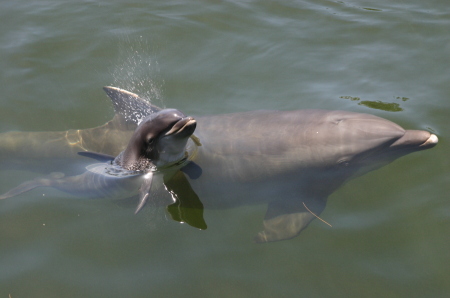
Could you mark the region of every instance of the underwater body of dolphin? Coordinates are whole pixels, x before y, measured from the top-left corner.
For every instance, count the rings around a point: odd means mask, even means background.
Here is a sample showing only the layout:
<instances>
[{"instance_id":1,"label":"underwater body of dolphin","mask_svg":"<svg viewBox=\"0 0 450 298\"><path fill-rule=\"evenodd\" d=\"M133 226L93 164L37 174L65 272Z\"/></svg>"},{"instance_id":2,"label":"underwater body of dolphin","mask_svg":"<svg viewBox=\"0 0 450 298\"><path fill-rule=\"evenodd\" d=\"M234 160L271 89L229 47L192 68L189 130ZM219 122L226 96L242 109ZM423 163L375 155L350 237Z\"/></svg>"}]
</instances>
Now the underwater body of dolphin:
<instances>
[{"instance_id":1,"label":"underwater body of dolphin","mask_svg":"<svg viewBox=\"0 0 450 298\"><path fill-rule=\"evenodd\" d=\"M264 221L264 229L254 238L258 242L265 242L288 239L296 236L317 216L323 211L328 196L349 179L361 175L391 162L397 158L409 153L433 147L438 141L436 136L425 131L405 130L393 122L368 114L339 111L313 110L292 111L260 111L200 117L196 117L197 127L195 135L200 140L190 139L184 151L190 163L181 170L187 174L189 184L185 186L184 175L174 175L166 182L172 186L168 188L174 192L190 192L188 198L199 197L202 204L190 204L210 208L222 208L254 203L268 203L268 208ZM116 112L115 119L103 127L91 129L98 136L102 130L109 136L116 135L118 139L106 141L114 143L114 149L120 152L127 144L139 119L158 110L134 94L114 87L104 87L113 102ZM75 157L74 150L85 150L110 154L119 153L105 151L100 139L91 137L87 130L78 133L84 136L75 142L60 142L59 152L67 151L68 158ZM43 133L35 136L31 133L22 137L18 133L13 137L9 136L9 148L17 143L36 142L38 137L43 143L50 141ZM5 154L9 149L2 145L5 134L0 134L0 153ZM44 155L42 146L29 154L35 156ZM73 143L84 145L74 149ZM177 190L177 185L184 185L181 190ZM178 193L178 198L183 198L184 194Z\"/></svg>"},{"instance_id":2,"label":"underwater body of dolphin","mask_svg":"<svg viewBox=\"0 0 450 298\"><path fill-rule=\"evenodd\" d=\"M53 173L47 177L34 179L23 183L0 196L0 200L13 197L38 187L52 187L71 194L95 197L128 197L134 194L139 190L139 203L135 213L139 212L150 197L150 190L155 177L160 187L166 180L171 180L176 173L189 162L185 154L188 139L192 136L196 126L196 121L191 117L187 117L179 111L174 109L165 109L147 116L142 120L133 133L125 150L116 157L101 153L86 151L78 152L79 155L89 157L101 161L86 167L87 171L80 175L65 177L63 173ZM192 225L203 228L207 228L202 219L193 221L176 211L171 215ZM169 206L169 211L181 206L179 201L177 204ZM184 179L179 178L177 183L181 184L186 183ZM196 196L195 201L190 203L199 203L202 209L204 209ZM173 191L170 186L166 186L168 191ZM175 201L177 197L175 193L172 197ZM199 210L201 217L203 210Z\"/></svg>"}]
</instances>

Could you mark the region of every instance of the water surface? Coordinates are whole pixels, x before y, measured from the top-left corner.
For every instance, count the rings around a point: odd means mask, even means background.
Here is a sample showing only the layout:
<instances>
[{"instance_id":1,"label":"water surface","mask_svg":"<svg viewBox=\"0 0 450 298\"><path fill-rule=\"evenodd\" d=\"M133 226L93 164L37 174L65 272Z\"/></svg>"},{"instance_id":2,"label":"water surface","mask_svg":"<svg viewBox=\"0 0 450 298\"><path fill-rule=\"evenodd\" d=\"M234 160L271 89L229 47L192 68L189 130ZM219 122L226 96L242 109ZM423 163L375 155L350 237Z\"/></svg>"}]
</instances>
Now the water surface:
<instances>
[{"instance_id":1,"label":"water surface","mask_svg":"<svg viewBox=\"0 0 450 298\"><path fill-rule=\"evenodd\" d=\"M450 15L447 1L310 1L148 1L129 3L113 1L35 1L1 2L0 7L0 86L0 132L62 130L100 126L113 116L112 106L100 87L112 85L139 93L161 106L177 108L190 115L204 115L262 109L288 110L310 108L335 109L371 113L391 120L407 128L431 130L440 137L437 148L407 156L386 167L350 182L331 196L322 217L332 224L332 228L316 220L296 239L264 245L255 245L251 239L260 228L266 207L262 205L204 212L209 229L202 231L168 220L163 209L147 208L137 216L132 215L136 206L107 200L69 200L60 193L37 190L0 203L0 297L25 297L289 297L447 297L449 293L450 259L448 234L450 230L448 133L450 104L450 44L448 38ZM11 171L0 166L0 193L37 174L26 171Z\"/></svg>"}]
</instances>

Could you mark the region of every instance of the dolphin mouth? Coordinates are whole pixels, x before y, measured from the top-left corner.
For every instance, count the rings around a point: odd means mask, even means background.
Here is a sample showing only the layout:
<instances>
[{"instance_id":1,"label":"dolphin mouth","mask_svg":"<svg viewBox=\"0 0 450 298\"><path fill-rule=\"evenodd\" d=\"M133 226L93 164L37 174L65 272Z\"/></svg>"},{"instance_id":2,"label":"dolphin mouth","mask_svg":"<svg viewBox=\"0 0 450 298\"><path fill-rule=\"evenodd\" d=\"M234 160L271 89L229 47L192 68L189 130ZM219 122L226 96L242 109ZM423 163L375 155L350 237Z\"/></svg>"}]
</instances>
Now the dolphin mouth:
<instances>
[{"instance_id":1,"label":"dolphin mouth","mask_svg":"<svg viewBox=\"0 0 450 298\"><path fill-rule=\"evenodd\" d=\"M175 134L178 134L184 131L185 132L192 134L195 129L196 125L196 120L192 117L186 117L181 119L173 125L171 129L164 135L167 136Z\"/></svg>"},{"instance_id":2,"label":"dolphin mouth","mask_svg":"<svg viewBox=\"0 0 450 298\"><path fill-rule=\"evenodd\" d=\"M434 147L438 142L438 138L435 134L431 134L429 138L422 144L418 147L422 147L429 148Z\"/></svg>"}]
</instances>

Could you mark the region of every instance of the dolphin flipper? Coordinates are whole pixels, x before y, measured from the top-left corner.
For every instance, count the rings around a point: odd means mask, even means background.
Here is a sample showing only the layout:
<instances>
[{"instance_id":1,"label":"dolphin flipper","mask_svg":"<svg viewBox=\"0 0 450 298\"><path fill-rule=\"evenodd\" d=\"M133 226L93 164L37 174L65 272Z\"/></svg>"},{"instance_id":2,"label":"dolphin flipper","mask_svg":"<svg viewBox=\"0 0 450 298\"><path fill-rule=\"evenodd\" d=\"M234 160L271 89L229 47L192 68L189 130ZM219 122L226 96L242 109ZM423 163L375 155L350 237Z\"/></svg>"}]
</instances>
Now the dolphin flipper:
<instances>
[{"instance_id":1,"label":"dolphin flipper","mask_svg":"<svg viewBox=\"0 0 450 298\"><path fill-rule=\"evenodd\" d=\"M100 153L89 151L80 151L82 152L78 152L78 155L90 158L92 158L101 162L107 162L111 161L115 159L115 157L111 155Z\"/></svg>"},{"instance_id":2,"label":"dolphin flipper","mask_svg":"<svg viewBox=\"0 0 450 298\"><path fill-rule=\"evenodd\" d=\"M164 184L176 202L166 207L173 220L180 222L185 222L191 226L203 230L208 228L203 217L203 205L198 196L193 190L184 174L180 171L168 182Z\"/></svg>"},{"instance_id":3,"label":"dolphin flipper","mask_svg":"<svg viewBox=\"0 0 450 298\"><path fill-rule=\"evenodd\" d=\"M54 180L59 179L64 177L64 174L59 172L56 172L52 173L47 176L38 178L28 181L24 182L16 187L10 190L2 195L0 195L0 199L5 199L16 196L20 194L31 190L38 187L51 186Z\"/></svg>"},{"instance_id":4,"label":"dolphin flipper","mask_svg":"<svg viewBox=\"0 0 450 298\"><path fill-rule=\"evenodd\" d=\"M153 178L153 174L154 173L150 172L144 175L144 181L141 186L139 190L139 202L137 207L135 211L135 215L136 214L143 208L147 201L150 194L150 190L152 185Z\"/></svg>"},{"instance_id":5,"label":"dolphin flipper","mask_svg":"<svg viewBox=\"0 0 450 298\"><path fill-rule=\"evenodd\" d=\"M317 217L324 210L326 203L326 198L315 198L313 199L297 200L293 201L289 200L276 201L270 202L268 208L263 224L264 230L258 233L254 240L258 243L262 243L288 239L292 238L298 235L302 230L306 228L311 221Z\"/></svg>"},{"instance_id":6,"label":"dolphin flipper","mask_svg":"<svg viewBox=\"0 0 450 298\"><path fill-rule=\"evenodd\" d=\"M189 176L190 179L197 179L201 176L203 171L201 167L199 165L192 161L191 160L188 164L180 169L182 172Z\"/></svg>"}]
</instances>

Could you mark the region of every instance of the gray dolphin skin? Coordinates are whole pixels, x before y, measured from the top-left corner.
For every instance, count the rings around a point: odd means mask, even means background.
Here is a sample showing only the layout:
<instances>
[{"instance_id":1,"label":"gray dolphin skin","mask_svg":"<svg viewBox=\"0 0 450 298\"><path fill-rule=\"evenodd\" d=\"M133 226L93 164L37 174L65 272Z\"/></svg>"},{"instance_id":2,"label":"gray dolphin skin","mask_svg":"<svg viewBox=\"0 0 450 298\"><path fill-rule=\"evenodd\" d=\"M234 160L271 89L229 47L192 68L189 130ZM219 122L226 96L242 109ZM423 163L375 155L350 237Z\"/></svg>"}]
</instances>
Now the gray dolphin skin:
<instances>
[{"instance_id":1,"label":"gray dolphin skin","mask_svg":"<svg viewBox=\"0 0 450 298\"><path fill-rule=\"evenodd\" d=\"M64 178L64 173L53 173L48 177L40 178L25 182L1 196L0 199L9 198L38 187L52 187L72 194L96 197L123 197L135 193L139 188L139 203L135 213L140 211L148 199L154 175L161 175L169 180L184 164L186 143L196 128L196 121L191 117L187 117L179 111L174 109L167 109L159 111L144 118L133 133L126 149L115 158L106 154L87 151L79 152L80 155L93 158L104 162L88 166L86 172L80 175ZM163 167L164 171L158 170Z\"/></svg>"},{"instance_id":2,"label":"gray dolphin skin","mask_svg":"<svg viewBox=\"0 0 450 298\"><path fill-rule=\"evenodd\" d=\"M295 237L324 210L328 196L348 180L383 166L406 154L431 148L438 143L437 136L426 131L406 130L391 121L368 114L339 111L315 110L280 111L259 111L199 117L195 118L180 116L185 122L171 123L165 115L175 110L161 110L133 93L114 87L103 88L113 102L116 114L112 120L103 126L91 129L65 132L44 132L40 133L12 132L0 134L0 154L9 168L32 166L35 162L51 163L52 157L47 151L57 150L54 160L66 160L83 158L76 152L84 151L83 155L101 160L114 159L108 155L117 155L112 164L120 168L120 173L141 173L126 179L137 179L138 183L127 183L128 197L140 191L138 212L147 200L151 200L153 189L163 187L175 199L167 209L173 219L187 223L198 228L206 228L203 218L203 208L229 208L249 204L267 203L268 207L261 232L256 235L255 241L259 243L282 240ZM55 187L54 181L60 181L58 188L64 191L84 185L84 189L95 189L104 193L105 186L87 177L88 173L96 173L96 179L105 180L96 165L91 165L88 171L82 175L64 178L57 175L29 183ZM162 137L166 133L173 134L172 130L179 133L183 141ZM150 119L159 119L156 125L151 125ZM148 172L152 177L142 179ZM161 139L151 138L156 133ZM148 170L153 167L161 170ZM148 148L158 148L153 151Z\"/></svg>"},{"instance_id":3,"label":"gray dolphin skin","mask_svg":"<svg viewBox=\"0 0 450 298\"><path fill-rule=\"evenodd\" d=\"M67 168L68 162L72 160L81 160L77 152L84 151L93 151L115 156L125 149L131 136L140 120L152 113L159 112L160 108L152 105L130 92L123 90L118 93L116 88L103 88L111 98L114 107L115 115L112 120L101 126L82 130L76 129L65 131L39 132L23 132L15 131L0 133L0 162L2 168L34 170L40 171L44 163L47 170L59 171Z\"/></svg>"}]
</instances>

